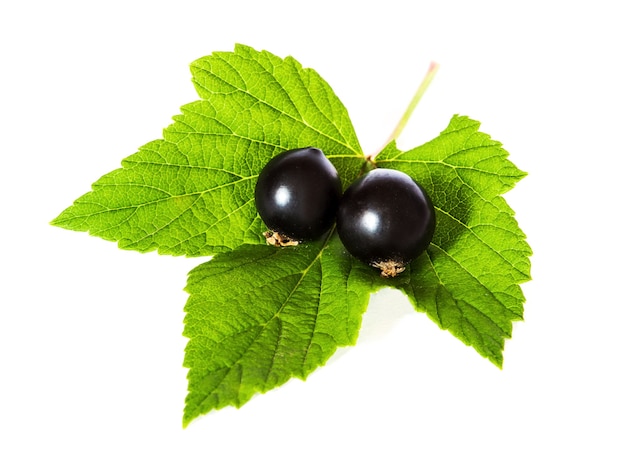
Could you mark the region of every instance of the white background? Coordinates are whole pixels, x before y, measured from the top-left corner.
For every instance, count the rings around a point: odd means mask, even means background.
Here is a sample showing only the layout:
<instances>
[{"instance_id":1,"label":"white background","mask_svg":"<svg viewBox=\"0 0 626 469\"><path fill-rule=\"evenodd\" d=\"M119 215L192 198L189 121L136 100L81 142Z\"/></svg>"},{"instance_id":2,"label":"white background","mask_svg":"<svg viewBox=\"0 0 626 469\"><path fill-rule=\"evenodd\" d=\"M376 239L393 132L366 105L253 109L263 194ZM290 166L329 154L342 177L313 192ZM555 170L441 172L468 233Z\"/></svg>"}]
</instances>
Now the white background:
<instances>
[{"instance_id":1,"label":"white background","mask_svg":"<svg viewBox=\"0 0 626 469\"><path fill-rule=\"evenodd\" d=\"M0 250L0 468L256 467L261 468L366 467L483 468L626 467L625 344L624 257L625 57L626 36L618 1L435 2L245 1L213 2L4 2L0 8L0 157ZM507 342L502 372L411 308L398 293L384 292L372 297L357 346L342 350L305 382L297 380L253 400L239 410L228 408L199 418L183 431L180 420L186 391L182 329L186 273L202 259L173 258L118 250L114 243L49 226L48 222L141 145L158 137L182 104L195 100L188 63L215 50L231 50L236 42L294 57L323 76L348 108L365 151L374 151L388 136L432 59L441 63L440 71L398 143L405 150L437 136L456 112L481 121L483 130L504 143L514 163L530 174L507 197L534 251L531 283L524 284L526 322L515 324L513 338Z\"/></svg>"}]
</instances>

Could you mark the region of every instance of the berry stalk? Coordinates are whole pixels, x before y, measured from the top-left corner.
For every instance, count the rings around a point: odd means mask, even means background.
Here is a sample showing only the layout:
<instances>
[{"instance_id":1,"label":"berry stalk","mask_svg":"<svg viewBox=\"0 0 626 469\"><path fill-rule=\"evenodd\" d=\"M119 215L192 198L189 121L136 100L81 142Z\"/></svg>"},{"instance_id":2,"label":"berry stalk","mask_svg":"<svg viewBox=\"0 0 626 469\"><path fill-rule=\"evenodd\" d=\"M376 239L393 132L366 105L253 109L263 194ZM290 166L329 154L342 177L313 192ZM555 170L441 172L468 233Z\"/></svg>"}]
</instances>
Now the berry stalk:
<instances>
[{"instance_id":1,"label":"berry stalk","mask_svg":"<svg viewBox=\"0 0 626 469\"><path fill-rule=\"evenodd\" d=\"M431 83L439 68L439 64L433 61L430 65L428 70L405 111L395 128L385 143L378 152L367 158L368 162L372 163L378 154L392 141L397 139L404 129L414 110Z\"/></svg>"}]
</instances>

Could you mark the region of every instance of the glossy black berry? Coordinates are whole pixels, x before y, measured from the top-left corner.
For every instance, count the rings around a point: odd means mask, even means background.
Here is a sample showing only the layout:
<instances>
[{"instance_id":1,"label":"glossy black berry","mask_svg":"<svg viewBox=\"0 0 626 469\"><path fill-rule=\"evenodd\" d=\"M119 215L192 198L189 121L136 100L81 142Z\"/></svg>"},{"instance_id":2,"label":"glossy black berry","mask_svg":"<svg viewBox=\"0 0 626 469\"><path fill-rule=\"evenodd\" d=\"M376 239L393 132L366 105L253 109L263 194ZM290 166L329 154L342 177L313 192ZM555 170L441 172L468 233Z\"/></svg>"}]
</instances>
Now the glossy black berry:
<instances>
[{"instance_id":1,"label":"glossy black berry","mask_svg":"<svg viewBox=\"0 0 626 469\"><path fill-rule=\"evenodd\" d=\"M345 247L351 254L366 263L380 268L384 277L392 277L403 271L408 263L419 256L428 246L433 236L435 225L435 214L433 205L423 188L401 171L386 169L374 169L355 181L345 192L341 201L337 216L337 228L339 236Z\"/></svg>"},{"instance_id":2,"label":"glossy black berry","mask_svg":"<svg viewBox=\"0 0 626 469\"><path fill-rule=\"evenodd\" d=\"M289 241L298 241L315 239L327 231L333 225L341 194L341 183L337 171L321 150L311 147L291 150L278 155L268 162L259 175L255 192L256 208L261 218L276 237L273 242L268 235L268 242L275 244L293 244Z\"/></svg>"}]
</instances>

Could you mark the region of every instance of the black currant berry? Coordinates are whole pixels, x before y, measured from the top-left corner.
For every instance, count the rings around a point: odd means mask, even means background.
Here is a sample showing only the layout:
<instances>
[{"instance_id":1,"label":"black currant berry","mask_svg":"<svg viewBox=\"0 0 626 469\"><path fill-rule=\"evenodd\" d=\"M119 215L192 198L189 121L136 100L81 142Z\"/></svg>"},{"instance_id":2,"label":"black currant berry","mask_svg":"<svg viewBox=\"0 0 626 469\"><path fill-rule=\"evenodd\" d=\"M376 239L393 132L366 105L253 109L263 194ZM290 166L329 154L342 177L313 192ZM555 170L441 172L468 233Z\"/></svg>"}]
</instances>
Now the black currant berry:
<instances>
[{"instance_id":1,"label":"black currant berry","mask_svg":"<svg viewBox=\"0 0 626 469\"><path fill-rule=\"evenodd\" d=\"M406 174L400 171L388 169L374 169L355 181L345 192L341 201L337 216L337 228L339 236L345 247L351 254L366 263L381 269L381 276L392 277L403 271L408 263L419 256L428 246L433 236L435 225L435 214L433 205L425 191Z\"/></svg>"},{"instance_id":2,"label":"black currant berry","mask_svg":"<svg viewBox=\"0 0 626 469\"><path fill-rule=\"evenodd\" d=\"M257 210L261 218L272 232L265 235L269 243L283 245L296 244L300 241L314 239L320 236L330 228L334 221L342 190L339 176L335 168L320 149L311 147L299 149L289 150L276 156L268 162L259 175L255 191L255 201Z\"/></svg>"}]
</instances>

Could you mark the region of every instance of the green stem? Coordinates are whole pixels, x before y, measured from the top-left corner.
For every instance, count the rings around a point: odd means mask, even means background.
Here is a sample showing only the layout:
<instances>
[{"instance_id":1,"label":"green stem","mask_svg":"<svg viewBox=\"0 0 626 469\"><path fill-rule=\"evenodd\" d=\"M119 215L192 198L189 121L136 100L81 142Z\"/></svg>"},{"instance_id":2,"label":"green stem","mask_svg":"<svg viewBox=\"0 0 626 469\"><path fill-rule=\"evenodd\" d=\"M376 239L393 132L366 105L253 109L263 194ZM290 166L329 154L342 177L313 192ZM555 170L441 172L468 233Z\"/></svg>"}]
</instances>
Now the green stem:
<instances>
[{"instance_id":1,"label":"green stem","mask_svg":"<svg viewBox=\"0 0 626 469\"><path fill-rule=\"evenodd\" d=\"M427 72L404 113L397 125L381 149L370 157L368 159L369 163L373 162L377 155L392 141L397 139L404 129L414 110L429 86L440 66L435 62L431 62L430 66Z\"/></svg>"}]
</instances>

